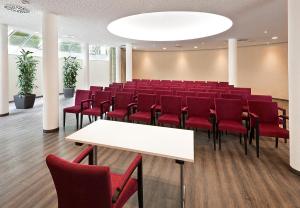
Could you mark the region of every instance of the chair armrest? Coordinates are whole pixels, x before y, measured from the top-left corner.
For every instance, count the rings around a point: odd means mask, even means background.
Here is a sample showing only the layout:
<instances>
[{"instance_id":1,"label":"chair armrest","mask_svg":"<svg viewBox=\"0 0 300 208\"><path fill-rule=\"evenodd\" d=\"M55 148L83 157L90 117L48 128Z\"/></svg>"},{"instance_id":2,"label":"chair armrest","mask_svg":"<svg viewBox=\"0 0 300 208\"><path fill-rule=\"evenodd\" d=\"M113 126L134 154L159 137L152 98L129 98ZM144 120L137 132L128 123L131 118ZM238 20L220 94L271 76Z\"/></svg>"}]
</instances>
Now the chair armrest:
<instances>
[{"instance_id":1,"label":"chair armrest","mask_svg":"<svg viewBox=\"0 0 300 208\"><path fill-rule=\"evenodd\" d=\"M86 156L90 155L92 153L94 146L92 145L90 145L82 151L72 162L75 163L79 163L83 160L84 160Z\"/></svg>"},{"instance_id":2,"label":"chair armrest","mask_svg":"<svg viewBox=\"0 0 300 208\"><path fill-rule=\"evenodd\" d=\"M117 187L114 194L113 195L112 202L115 203L118 199L118 198L123 190L125 186L129 180L134 171L138 168L142 168L141 166L142 162L142 158L141 154L138 154L132 162L129 167L126 171L122 177L120 182Z\"/></svg>"},{"instance_id":3,"label":"chair armrest","mask_svg":"<svg viewBox=\"0 0 300 208\"><path fill-rule=\"evenodd\" d=\"M90 103L94 101L92 99L88 99L86 100L81 101L81 112L83 109L83 104L86 103Z\"/></svg>"},{"instance_id":4,"label":"chair armrest","mask_svg":"<svg viewBox=\"0 0 300 208\"><path fill-rule=\"evenodd\" d=\"M279 115L278 117L289 120L289 116L283 115Z\"/></svg>"},{"instance_id":5,"label":"chair armrest","mask_svg":"<svg viewBox=\"0 0 300 208\"><path fill-rule=\"evenodd\" d=\"M150 108L151 110L155 110L156 104L153 104Z\"/></svg>"},{"instance_id":6,"label":"chair armrest","mask_svg":"<svg viewBox=\"0 0 300 208\"><path fill-rule=\"evenodd\" d=\"M184 113L187 113L188 109L187 105L186 107L184 107L180 110Z\"/></svg>"},{"instance_id":7,"label":"chair armrest","mask_svg":"<svg viewBox=\"0 0 300 208\"><path fill-rule=\"evenodd\" d=\"M251 117L255 119L259 119L259 116L257 114L249 112L250 117Z\"/></svg>"}]
</instances>

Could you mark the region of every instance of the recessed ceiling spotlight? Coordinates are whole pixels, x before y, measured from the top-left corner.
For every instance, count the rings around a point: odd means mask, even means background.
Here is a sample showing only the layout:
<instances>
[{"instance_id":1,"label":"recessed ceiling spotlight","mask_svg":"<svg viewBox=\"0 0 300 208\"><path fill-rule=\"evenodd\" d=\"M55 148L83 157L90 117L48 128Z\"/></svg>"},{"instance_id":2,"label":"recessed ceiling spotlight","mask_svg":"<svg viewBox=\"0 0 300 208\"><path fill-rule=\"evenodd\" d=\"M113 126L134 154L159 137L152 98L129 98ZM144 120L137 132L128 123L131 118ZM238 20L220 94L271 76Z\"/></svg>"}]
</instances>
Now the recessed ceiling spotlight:
<instances>
[{"instance_id":1,"label":"recessed ceiling spotlight","mask_svg":"<svg viewBox=\"0 0 300 208\"><path fill-rule=\"evenodd\" d=\"M125 17L112 21L107 27L108 31L115 35L125 38L137 40L150 41L174 41L196 39L215 35L223 32L231 28L234 23L227 17L211 13L186 11L165 11L163 12L144 13Z\"/></svg>"},{"instance_id":2,"label":"recessed ceiling spotlight","mask_svg":"<svg viewBox=\"0 0 300 208\"><path fill-rule=\"evenodd\" d=\"M272 40L277 40L278 38L279 37L276 36L272 37Z\"/></svg>"},{"instance_id":3,"label":"recessed ceiling spotlight","mask_svg":"<svg viewBox=\"0 0 300 208\"><path fill-rule=\"evenodd\" d=\"M30 11L30 10L22 6L15 4L5 4L4 7L6 9L13 12L22 13L22 14L25 13L29 13Z\"/></svg>"},{"instance_id":4,"label":"recessed ceiling spotlight","mask_svg":"<svg viewBox=\"0 0 300 208\"><path fill-rule=\"evenodd\" d=\"M265 29L264 34L267 34L269 32L266 30Z\"/></svg>"},{"instance_id":5,"label":"recessed ceiling spotlight","mask_svg":"<svg viewBox=\"0 0 300 208\"><path fill-rule=\"evenodd\" d=\"M197 49L198 47L199 46L194 46L194 49Z\"/></svg>"},{"instance_id":6,"label":"recessed ceiling spotlight","mask_svg":"<svg viewBox=\"0 0 300 208\"><path fill-rule=\"evenodd\" d=\"M164 47L165 48L161 48L164 50L168 49Z\"/></svg>"}]
</instances>

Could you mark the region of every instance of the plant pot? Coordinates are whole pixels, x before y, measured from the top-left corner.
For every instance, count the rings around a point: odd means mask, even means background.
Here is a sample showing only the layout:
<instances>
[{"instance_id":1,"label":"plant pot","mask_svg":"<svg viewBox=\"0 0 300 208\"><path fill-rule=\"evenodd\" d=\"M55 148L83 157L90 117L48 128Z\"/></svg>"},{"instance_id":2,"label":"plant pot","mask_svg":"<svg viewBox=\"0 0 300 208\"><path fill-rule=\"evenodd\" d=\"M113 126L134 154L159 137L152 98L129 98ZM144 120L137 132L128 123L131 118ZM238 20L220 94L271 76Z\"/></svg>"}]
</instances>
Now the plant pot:
<instances>
[{"instance_id":1,"label":"plant pot","mask_svg":"<svg viewBox=\"0 0 300 208\"><path fill-rule=\"evenodd\" d=\"M25 95L16 95L14 96L14 100L16 108L17 109L25 109L32 108L34 105L35 100L36 96L35 94L29 94Z\"/></svg>"},{"instance_id":2,"label":"plant pot","mask_svg":"<svg viewBox=\"0 0 300 208\"><path fill-rule=\"evenodd\" d=\"M63 89L64 95L64 97L67 98L72 98L74 95L74 90L75 92L74 88L65 88Z\"/></svg>"}]
</instances>

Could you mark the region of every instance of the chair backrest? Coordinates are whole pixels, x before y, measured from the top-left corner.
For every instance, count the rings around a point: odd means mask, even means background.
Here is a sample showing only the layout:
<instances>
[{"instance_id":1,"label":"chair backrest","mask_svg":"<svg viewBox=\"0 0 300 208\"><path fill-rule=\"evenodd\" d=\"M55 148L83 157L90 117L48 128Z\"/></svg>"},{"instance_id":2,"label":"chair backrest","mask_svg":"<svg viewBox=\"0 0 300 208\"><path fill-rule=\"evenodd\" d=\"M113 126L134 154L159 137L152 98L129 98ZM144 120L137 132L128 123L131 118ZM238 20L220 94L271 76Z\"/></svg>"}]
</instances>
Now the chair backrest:
<instances>
[{"instance_id":1,"label":"chair backrest","mask_svg":"<svg viewBox=\"0 0 300 208\"><path fill-rule=\"evenodd\" d=\"M162 96L161 97L161 110L162 114L177 114L179 117L181 114L182 102L181 104L182 97L180 96L176 96L164 95Z\"/></svg>"},{"instance_id":2,"label":"chair backrest","mask_svg":"<svg viewBox=\"0 0 300 208\"><path fill-rule=\"evenodd\" d=\"M103 89L103 87L99 86L90 86L90 90L93 96L94 95L95 95L97 91L102 91Z\"/></svg>"},{"instance_id":3,"label":"chair backrest","mask_svg":"<svg viewBox=\"0 0 300 208\"><path fill-rule=\"evenodd\" d=\"M96 92L94 99L95 100L94 105L94 106L99 108L102 102L106 101L108 101L106 100L111 101L111 92L109 91L100 91ZM105 104L103 110L104 112L108 112L110 107L110 103L106 105Z\"/></svg>"},{"instance_id":4,"label":"chair backrest","mask_svg":"<svg viewBox=\"0 0 300 208\"><path fill-rule=\"evenodd\" d=\"M53 155L49 155L46 159L46 162L52 176L55 186L57 194L58 200L58 208L74 208L87 207L91 208L102 207L112 208L112 199L111 180L110 171L109 167L92 166L80 164L69 162Z\"/></svg>"},{"instance_id":5,"label":"chair backrest","mask_svg":"<svg viewBox=\"0 0 300 208\"><path fill-rule=\"evenodd\" d=\"M115 109L127 109L128 105L132 102L133 98L133 94L132 93L122 92L117 92L115 96Z\"/></svg>"},{"instance_id":6,"label":"chair backrest","mask_svg":"<svg viewBox=\"0 0 300 208\"><path fill-rule=\"evenodd\" d=\"M263 101L272 102L272 96L268 95L250 95L247 97L248 101Z\"/></svg>"},{"instance_id":7,"label":"chair backrest","mask_svg":"<svg viewBox=\"0 0 300 208\"><path fill-rule=\"evenodd\" d=\"M277 103L273 102L261 101L250 101L248 102L249 108L249 112L252 113L253 113L259 116L259 122L262 123L279 124L278 113L278 107Z\"/></svg>"},{"instance_id":8,"label":"chair backrest","mask_svg":"<svg viewBox=\"0 0 300 208\"><path fill-rule=\"evenodd\" d=\"M199 97L212 98L216 98L217 97L217 93L213 92L198 92L197 95Z\"/></svg>"},{"instance_id":9,"label":"chair backrest","mask_svg":"<svg viewBox=\"0 0 300 208\"><path fill-rule=\"evenodd\" d=\"M177 96L181 96L182 98L182 105L185 106L187 105L187 97L190 96L196 96L197 94L197 92L193 91L177 91L176 94Z\"/></svg>"},{"instance_id":10,"label":"chair backrest","mask_svg":"<svg viewBox=\"0 0 300 208\"><path fill-rule=\"evenodd\" d=\"M156 90L157 100L156 99L157 104L160 104L161 98L161 96L166 95L172 95L172 91L170 90Z\"/></svg>"},{"instance_id":11,"label":"chair backrest","mask_svg":"<svg viewBox=\"0 0 300 208\"><path fill-rule=\"evenodd\" d=\"M84 100L86 100L90 98L91 96L91 91L89 90L76 90L75 99L75 105L81 105L81 102Z\"/></svg>"},{"instance_id":12,"label":"chair backrest","mask_svg":"<svg viewBox=\"0 0 300 208\"><path fill-rule=\"evenodd\" d=\"M137 110L140 111L146 112L150 112L150 110L151 106L155 104L156 102L156 95L154 94L144 94L140 93L139 95L138 93L137 106Z\"/></svg>"},{"instance_id":13,"label":"chair backrest","mask_svg":"<svg viewBox=\"0 0 300 208\"><path fill-rule=\"evenodd\" d=\"M218 121L223 120L227 120L242 121L242 111L243 113L242 106L242 101L237 99L228 99L219 98L215 99L215 107L217 118Z\"/></svg>"},{"instance_id":14,"label":"chair backrest","mask_svg":"<svg viewBox=\"0 0 300 208\"><path fill-rule=\"evenodd\" d=\"M221 98L228 99L234 99L243 100L243 96L238 94L221 94Z\"/></svg>"},{"instance_id":15,"label":"chair backrest","mask_svg":"<svg viewBox=\"0 0 300 208\"><path fill-rule=\"evenodd\" d=\"M212 101L212 99L210 98L192 97L187 97L188 116L189 117L195 116L199 117L208 118L210 117L210 109Z\"/></svg>"}]
</instances>

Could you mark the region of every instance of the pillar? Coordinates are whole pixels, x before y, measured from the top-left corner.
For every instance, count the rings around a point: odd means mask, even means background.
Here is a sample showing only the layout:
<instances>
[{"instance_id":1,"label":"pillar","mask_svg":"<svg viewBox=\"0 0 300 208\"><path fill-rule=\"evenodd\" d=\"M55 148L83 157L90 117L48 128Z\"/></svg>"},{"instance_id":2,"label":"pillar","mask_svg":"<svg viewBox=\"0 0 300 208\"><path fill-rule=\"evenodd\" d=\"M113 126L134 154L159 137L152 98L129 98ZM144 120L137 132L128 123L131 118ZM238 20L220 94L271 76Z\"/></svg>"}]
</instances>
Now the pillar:
<instances>
[{"instance_id":1,"label":"pillar","mask_svg":"<svg viewBox=\"0 0 300 208\"><path fill-rule=\"evenodd\" d=\"M44 13L43 16L42 30L43 32L43 70L42 74L43 82L43 131L46 133L57 131L59 128L59 87L58 64L58 38L57 23L57 19L56 15L49 13Z\"/></svg>"},{"instance_id":2,"label":"pillar","mask_svg":"<svg viewBox=\"0 0 300 208\"><path fill-rule=\"evenodd\" d=\"M9 84L8 79L9 81L8 64L8 26L6 25L0 24L0 117L5 116L9 114Z\"/></svg>"},{"instance_id":3,"label":"pillar","mask_svg":"<svg viewBox=\"0 0 300 208\"><path fill-rule=\"evenodd\" d=\"M120 47L116 47L116 81L117 83L121 83L121 49Z\"/></svg>"},{"instance_id":4,"label":"pillar","mask_svg":"<svg viewBox=\"0 0 300 208\"><path fill-rule=\"evenodd\" d=\"M300 62L299 55L300 41L299 37L300 33L300 12L299 14L300 6L300 0L289 0L288 3L288 68L289 106L289 120L290 142L290 165L292 169L296 174L300 175L300 127L299 129L300 121L300 93L299 95L300 83L299 81L300 77Z\"/></svg>"},{"instance_id":5,"label":"pillar","mask_svg":"<svg viewBox=\"0 0 300 208\"><path fill-rule=\"evenodd\" d=\"M132 81L132 45L130 44L126 44L126 81Z\"/></svg>"},{"instance_id":6,"label":"pillar","mask_svg":"<svg viewBox=\"0 0 300 208\"><path fill-rule=\"evenodd\" d=\"M89 89L90 85L90 80L89 63L89 45L88 43L84 43L82 46L83 56L83 68L82 66L83 72L83 83L84 81L83 85L85 89Z\"/></svg>"},{"instance_id":7,"label":"pillar","mask_svg":"<svg viewBox=\"0 0 300 208\"><path fill-rule=\"evenodd\" d=\"M238 86L237 85L237 40L235 39L229 39L228 42L228 80L230 85Z\"/></svg>"}]
</instances>

